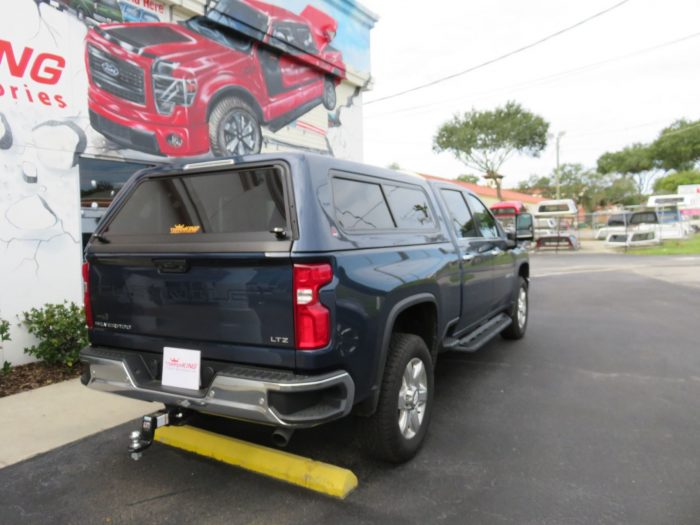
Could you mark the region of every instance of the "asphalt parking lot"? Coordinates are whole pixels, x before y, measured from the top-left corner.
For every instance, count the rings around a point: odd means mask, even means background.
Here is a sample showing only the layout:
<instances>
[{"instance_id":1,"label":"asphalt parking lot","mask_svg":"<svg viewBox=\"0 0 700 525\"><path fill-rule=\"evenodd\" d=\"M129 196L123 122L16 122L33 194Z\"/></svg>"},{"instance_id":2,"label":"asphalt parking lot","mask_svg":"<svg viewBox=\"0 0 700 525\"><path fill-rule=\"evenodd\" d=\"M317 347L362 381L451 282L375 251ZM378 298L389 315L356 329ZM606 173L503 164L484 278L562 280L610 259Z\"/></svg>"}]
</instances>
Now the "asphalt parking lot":
<instances>
[{"instance_id":1,"label":"asphalt parking lot","mask_svg":"<svg viewBox=\"0 0 700 525\"><path fill-rule=\"evenodd\" d=\"M358 489L342 502L155 443L138 463L126 455L127 434L136 424L117 427L0 471L0 523L232 523L299 524L328 523L515 523L519 524L700 523L700 279L700 258L643 258L612 255L550 254L534 256L530 322L526 338L518 343L497 339L475 354L445 354L439 359L436 374L436 408L426 446L414 461L396 468L363 458L350 419L294 435L289 451L352 469L361 481ZM235 424L228 431L268 444L269 435Z\"/></svg>"}]
</instances>

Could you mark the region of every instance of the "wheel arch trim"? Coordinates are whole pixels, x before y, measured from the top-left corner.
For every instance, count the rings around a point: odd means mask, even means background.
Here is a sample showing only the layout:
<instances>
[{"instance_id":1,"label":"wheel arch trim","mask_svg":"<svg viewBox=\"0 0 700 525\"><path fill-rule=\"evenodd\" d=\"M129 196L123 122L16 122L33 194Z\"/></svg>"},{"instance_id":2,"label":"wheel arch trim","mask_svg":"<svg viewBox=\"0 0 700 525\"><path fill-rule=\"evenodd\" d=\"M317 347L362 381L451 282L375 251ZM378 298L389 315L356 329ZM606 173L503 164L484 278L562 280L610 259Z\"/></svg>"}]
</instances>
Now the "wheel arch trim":
<instances>
[{"instance_id":1,"label":"wheel arch trim","mask_svg":"<svg viewBox=\"0 0 700 525\"><path fill-rule=\"evenodd\" d=\"M422 292L405 298L395 303L389 311L384 324L384 328L381 337L381 345L379 348L379 356L376 362L375 376L372 383L371 392L362 411L362 415L371 415L376 409L378 403L381 390L381 384L387 360L390 342L395 323L400 314L409 308L420 304L429 303L434 305L438 314L438 335L439 333L439 314L438 301L434 294L426 292Z\"/></svg>"}]
</instances>

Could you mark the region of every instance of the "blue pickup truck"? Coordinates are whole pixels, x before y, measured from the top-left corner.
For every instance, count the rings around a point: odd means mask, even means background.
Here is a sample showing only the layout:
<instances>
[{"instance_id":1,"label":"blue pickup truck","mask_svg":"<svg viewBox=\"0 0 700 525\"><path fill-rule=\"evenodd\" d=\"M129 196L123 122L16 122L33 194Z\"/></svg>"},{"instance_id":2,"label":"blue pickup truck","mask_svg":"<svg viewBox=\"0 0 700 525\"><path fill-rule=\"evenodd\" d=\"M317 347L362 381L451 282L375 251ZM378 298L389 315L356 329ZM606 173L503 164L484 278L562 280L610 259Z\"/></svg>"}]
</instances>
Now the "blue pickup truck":
<instances>
[{"instance_id":1,"label":"blue pickup truck","mask_svg":"<svg viewBox=\"0 0 700 525\"><path fill-rule=\"evenodd\" d=\"M83 271L90 345L80 352L84 366L83 383L91 388L164 404L166 409L144 418L141 431L132 435L131 453L138 454L151 442L156 426L182 423L192 411L269 425L278 444L286 444L294 429L314 426L352 414L361 418L361 434L373 456L397 463L414 457L424 440L433 408L435 363L441 351L475 351L497 334L509 339L521 339L527 328L529 259L519 241L532 238L532 217L521 214L516 230L506 234L477 196L458 185L332 158L305 154L270 154L155 168L139 172L124 186L88 243Z\"/></svg>"}]
</instances>

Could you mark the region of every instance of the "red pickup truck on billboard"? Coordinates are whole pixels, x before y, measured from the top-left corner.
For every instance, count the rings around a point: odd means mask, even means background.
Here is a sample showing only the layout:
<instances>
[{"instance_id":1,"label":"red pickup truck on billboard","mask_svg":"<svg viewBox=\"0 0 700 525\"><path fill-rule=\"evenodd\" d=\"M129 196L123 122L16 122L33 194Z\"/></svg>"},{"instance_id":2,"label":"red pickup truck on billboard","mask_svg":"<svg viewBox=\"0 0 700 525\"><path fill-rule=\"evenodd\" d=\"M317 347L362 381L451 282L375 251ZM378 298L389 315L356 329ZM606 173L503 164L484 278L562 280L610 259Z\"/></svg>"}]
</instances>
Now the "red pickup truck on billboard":
<instances>
[{"instance_id":1,"label":"red pickup truck on billboard","mask_svg":"<svg viewBox=\"0 0 700 525\"><path fill-rule=\"evenodd\" d=\"M110 24L91 29L86 38L86 66L88 71L90 120L94 129L110 139L127 147L153 154L179 157L200 155L211 151L215 156L259 153L262 143L261 125L275 132L321 103L330 111L336 104L336 87L346 74L341 52L329 46L337 30L337 21L310 5L297 15L285 9L254 0L218 0L205 15L192 18L180 24L160 23Z\"/></svg>"}]
</instances>

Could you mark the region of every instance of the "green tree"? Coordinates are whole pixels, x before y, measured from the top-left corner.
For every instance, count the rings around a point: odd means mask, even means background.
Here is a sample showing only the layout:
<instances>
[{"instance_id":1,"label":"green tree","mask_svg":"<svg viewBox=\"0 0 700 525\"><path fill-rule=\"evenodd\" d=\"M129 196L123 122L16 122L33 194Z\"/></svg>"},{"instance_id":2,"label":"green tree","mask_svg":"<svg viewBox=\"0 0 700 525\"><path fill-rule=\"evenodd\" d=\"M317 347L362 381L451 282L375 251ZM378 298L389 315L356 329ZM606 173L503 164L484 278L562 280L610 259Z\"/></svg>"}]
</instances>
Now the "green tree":
<instances>
[{"instance_id":1,"label":"green tree","mask_svg":"<svg viewBox=\"0 0 700 525\"><path fill-rule=\"evenodd\" d=\"M694 170L689 170L687 171L682 171L670 174L656 180L654 184L654 193L662 193L673 194L677 193L678 187L680 185L695 184L700 184L700 171Z\"/></svg>"},{"instance_id":2,"label":"green tree","mask_svg":"<svg viewBox=\"0 0 700 525\"><path fill-rule=\"evenodd\" d=\"M619 151L605 153L597 160L597 169L599 173L604 174L616 173L633 179L637 187L638 194L641 195L646 192L652 179L657 175L653 148L647 145L636 143Z\"/></svg>"},{"instance_id":3,"label":"green tree","mask_svg":"<svg viewBox=\"0 0 700 525\"><path fill-rule=\"evenodd\" d=\"M560 190L562 198L570 198L589 211L593 211L601 207L616 204L632 204L638 202L637 190L633 180L616 174L603 175L592 169L588 169L580 164L562 164L560 168ZM556 188L553 183L554 175L554 170L551 176L532 175L525 181L520 182L517 189L526 193L535 193L547 198L554 198L556 194Z\"/></svg>"},{"instance_id":4,"label":"green tree","mask_svg":"<svg viewBox=\"0 0 700 525\"><path fill-rule=\"evenodd\" d=\"M475 175L468 174L464 174L457 177L456 180L462 182L474 184L478 184L479 180L479 177Z\"/></svg>"},{"instance_id":5,"label":"green tree","mask_svg":"<svg viewBox=\"0 0 700 525\"><path fill-rule=\"evenodd\" d=\"M630 177L617 176L609 179L610 183L606 185L603 198L598 206L623 205L628 205L639 204L639 198L638 189L634 181Z\"/></svg>"},{"instance_id":6,"label":"green tree","mask_svg":"<svg viewBox=\"0 0 700 525\"><path fill-rule=\"evenodd\" d=\"M689 121L681 119L664 129L651 146L654 158L657 162L659 167L665 170L688 171L695 167L700 159L700 121Z\"/></svg>"},{"instance_id":7,"label":"green tree","mask_svg":"<svg viewBox=\"0 0 700 525\"><path fill-rule=\"evenodd\" d=\"M434 138L433 149L437 152L449 152L471 169L475 169L483 173L485 178L492 178L496 182L497 196L501 200L501 186L499 170L508 159L516 153L537 157L547 145L547 132L550 126L543 118L524 109L517 103L510 101L503 107L498 107L492 111L471 111L454 117L440 126Z\"/></svg>"},{"instance_id":8,"label":"green tree","mask_svg":"<svg viewBox=\"0 0 700 525\"><path fill-rule=\"evenodd\" d=\"M401 168L401 167L398 162L393 162L388 165L387 166L388 169L395 170L400 170Z\"/></svg>"},{"instance_id":9,"label":"green tree","mask_svg":"<svg viewBox=\"0 0 700 525\"><path fill-rule=\"evenodd\" d=\"M553 186L552 181L549 177L532 174L526 181L520 181L517 187L517 190L524 193L540 195L547 198L551 198L556 192Z\"/></svg>"}]
</instances>

